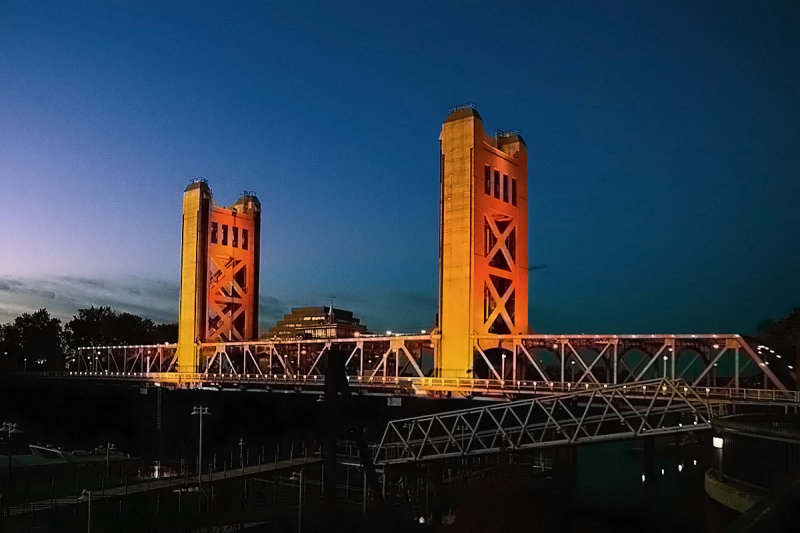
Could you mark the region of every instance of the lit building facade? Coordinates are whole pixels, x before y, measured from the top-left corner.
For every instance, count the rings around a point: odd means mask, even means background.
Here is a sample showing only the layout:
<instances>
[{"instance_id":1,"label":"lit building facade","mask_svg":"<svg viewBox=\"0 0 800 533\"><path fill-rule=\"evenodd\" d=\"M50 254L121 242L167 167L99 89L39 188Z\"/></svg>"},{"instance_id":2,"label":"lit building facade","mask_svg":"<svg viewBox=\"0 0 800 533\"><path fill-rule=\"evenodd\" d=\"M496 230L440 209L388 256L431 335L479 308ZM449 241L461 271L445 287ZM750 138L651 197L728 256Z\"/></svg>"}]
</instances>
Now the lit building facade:
<instances>
[{"instance_id":1,"label":"lit building facade","mask_svg":"<svg viewBox=\"0 0 800 533\"><path fill-rule=\"evenodd\" d=\"M202 342L251 340L258 337L258 318L261 208L259 200L253 193L246 192L231 206L223 207L214 203L212 193L205 180L194 180L185 190L183 202L183 223L181 269L181 286L179 316L178 365L181 372L192 372L197 370L197 343Z\"/></svg>"},{"instance_id":2,"label":"lit building facade","mask_svg":"<svg viewBox=\"0 0 800 533\"><path fill-rule=\"evenodd\" d=\"M452 111L443 124L440 139L440 180L441 184L439 329L441 334L438 360L439 372L442 377L469 377L473 367L473 345L477 334L528 334L528 216L527 149L522 137L516 133L501 133L492 137L485 133L480 115L473 107L463 107Z\"/></svg>"},{"instance_id":3,"label":"lit building facade","mask_svg":"<svg viewBox=\"0 0 800 533\"><path fill-rule=\"evenodd\" d=\"M329 307L304 307L300 308L294 308L264 335L264 339L311 339L350 338L368 333L367 329L350 311Z\"/></svg>"}]
</instances>

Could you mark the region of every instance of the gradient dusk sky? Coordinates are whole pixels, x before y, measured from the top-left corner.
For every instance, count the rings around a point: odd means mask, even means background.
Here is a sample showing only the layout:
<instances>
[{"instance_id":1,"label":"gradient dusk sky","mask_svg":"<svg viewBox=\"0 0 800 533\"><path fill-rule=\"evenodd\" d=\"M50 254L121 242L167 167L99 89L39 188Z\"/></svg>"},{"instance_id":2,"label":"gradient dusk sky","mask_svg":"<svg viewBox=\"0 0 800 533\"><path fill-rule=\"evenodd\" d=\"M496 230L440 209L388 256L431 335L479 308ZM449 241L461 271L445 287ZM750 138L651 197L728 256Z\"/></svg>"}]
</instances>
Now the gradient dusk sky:
<instances>
[{"instance_id":1,"label":"gradient dusk sky","mask_svg":"<svg viewBox=\"0 0 800 533\"><path fill-rule=\"evenodd\" d=\"M177 319L182 192L191 177L206 176L218 202L229 205L244 189L256 191L262 203L262 330L293 306L334 304L353 311L373 330L411 331L431 327L437 307L438 134L450 106L475 101L488 130L519 128L529 148L530 262L548 267L531 272L531 326L539 332L752 332L761 319L779 317L800 303L800 2L302 2L55 2L0 0L0 322L41 306L66 319L83 305L109 305L164 321Z\"/></svg>"}]
</instances>

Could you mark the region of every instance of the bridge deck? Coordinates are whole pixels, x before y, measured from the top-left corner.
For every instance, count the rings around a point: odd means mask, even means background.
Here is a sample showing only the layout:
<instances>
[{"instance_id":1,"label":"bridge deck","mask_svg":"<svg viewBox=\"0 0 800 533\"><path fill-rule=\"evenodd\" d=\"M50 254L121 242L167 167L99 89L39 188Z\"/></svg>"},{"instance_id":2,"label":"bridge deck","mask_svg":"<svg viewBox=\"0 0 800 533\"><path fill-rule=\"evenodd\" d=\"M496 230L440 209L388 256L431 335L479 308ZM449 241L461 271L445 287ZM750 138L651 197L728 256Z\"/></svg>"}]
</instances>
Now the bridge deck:
<instances>
[{"instance_id":1,"label":"bridge deck","mask_svg":"<svg viewBox=\"0 0 800 533\"><path fill-rule=\"evenodd\" d=\"M349 384L351 388L364 394L402 396L433 397L441 398L445 396L468 397L479 395L490 399L505 400L512 398L543 396L619 386L628 390L628 394L635 394L641 382L629 382L621 384L530 381L526 380L458 379L422 377L348 376ZM86 379L110 382L124 382L149 386L180 387L192 388L199 387L231 387L249 390L290 391L320 394L324 393L324 376L301 376L248 374L244 375L165 372L81 372L40 372L27 374L33 376L55 378ZM764 403L800 406L800 391L735 387L713 387L700 385L691 388L708 401L741 404L759 404Z\"/></svg>"}]
</instances>

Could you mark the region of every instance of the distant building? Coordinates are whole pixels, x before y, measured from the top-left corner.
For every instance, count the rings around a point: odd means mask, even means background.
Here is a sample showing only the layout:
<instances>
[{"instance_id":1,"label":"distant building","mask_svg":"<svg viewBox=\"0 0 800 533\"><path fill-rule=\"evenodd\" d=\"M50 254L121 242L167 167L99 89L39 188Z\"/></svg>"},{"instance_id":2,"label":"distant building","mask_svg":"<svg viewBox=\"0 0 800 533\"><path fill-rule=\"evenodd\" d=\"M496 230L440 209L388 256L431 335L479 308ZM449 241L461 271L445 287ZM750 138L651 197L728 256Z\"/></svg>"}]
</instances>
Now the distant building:
<instances>
[{"instance_id":1,"label":"distant building","mask_svg":"<svg viewBox=\"0 0 800 533\"><path fill-rule=\"evenodd\" d=\"M320 339L353 337L368 333L367 328L361 324L359 319L354 317L352 312L345 310L328 307L302 307L292 309L290 313L286 315L261 338L267 339L271 338L286 339Z\"/></svg>"}]
</instances>

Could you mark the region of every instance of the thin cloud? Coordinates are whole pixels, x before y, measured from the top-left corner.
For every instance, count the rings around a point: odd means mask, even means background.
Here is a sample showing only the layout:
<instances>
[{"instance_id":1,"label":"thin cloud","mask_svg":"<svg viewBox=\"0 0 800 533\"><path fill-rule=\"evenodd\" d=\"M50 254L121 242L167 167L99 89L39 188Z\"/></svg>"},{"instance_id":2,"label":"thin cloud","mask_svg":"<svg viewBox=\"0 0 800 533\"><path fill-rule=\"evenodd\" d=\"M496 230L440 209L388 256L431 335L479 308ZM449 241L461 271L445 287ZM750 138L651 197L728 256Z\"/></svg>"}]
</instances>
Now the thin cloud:
<instances>
[{"instance_id":1,"label":"thin cloud","mask_svg":"<svg viewBox=\"0 0 800 533\"><path fill-rule=\"evenodd\" d=\"M158 322L177 322L179 299L179 287L177 283L131 276L118 278L95 279L71 276L56 276L44 278L24 278L0 276L0 323L10 322L20 314L46 308L51 315L66 322L76 314L78 309L93 306L108 306L119 312L127 312L146 317ZM261 330L264 330L279 320L288 310L288 306L280 299L270 296L261 296L260 301Z\"/></svg>"}]
</instances>

